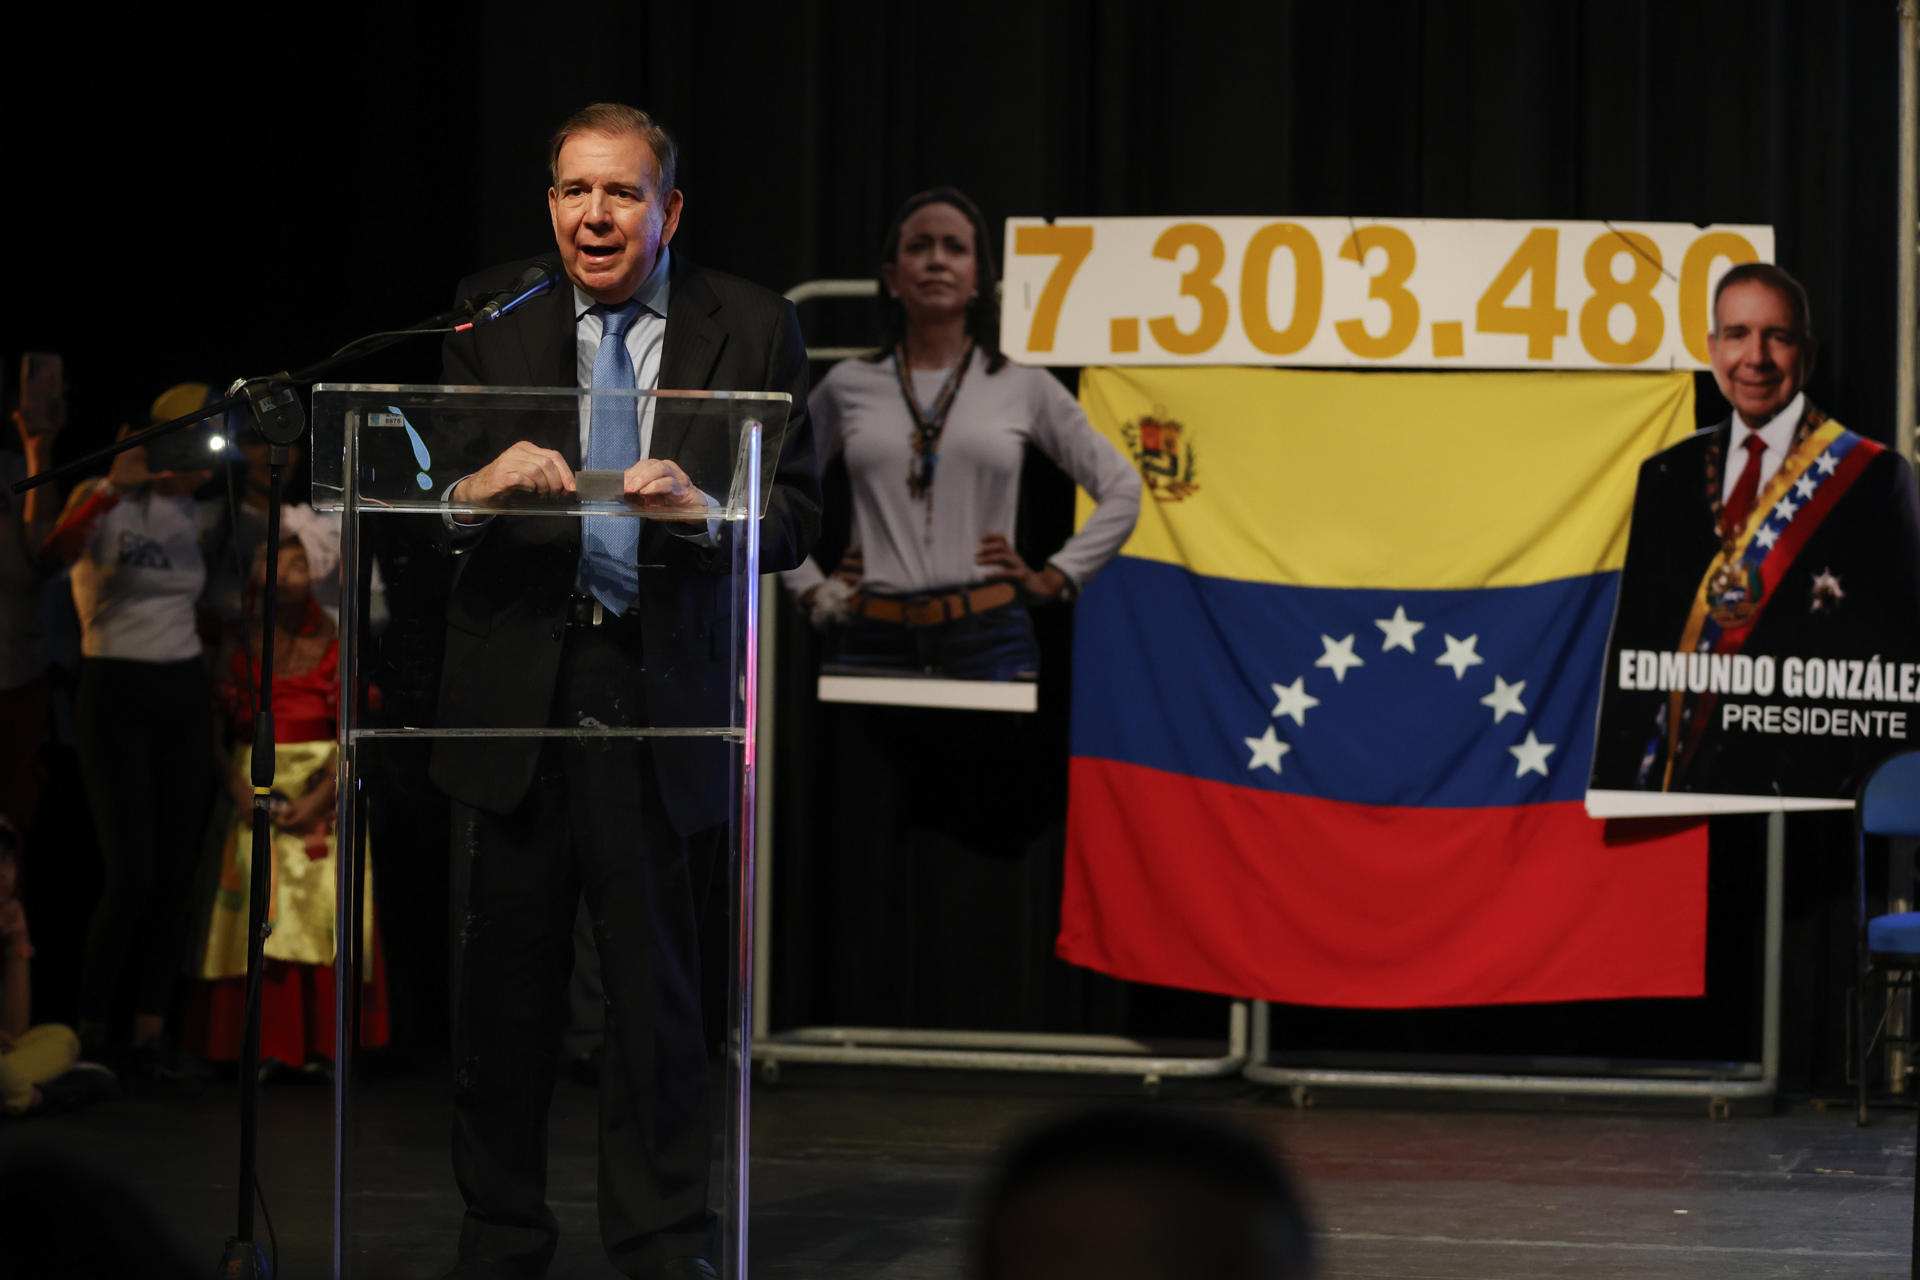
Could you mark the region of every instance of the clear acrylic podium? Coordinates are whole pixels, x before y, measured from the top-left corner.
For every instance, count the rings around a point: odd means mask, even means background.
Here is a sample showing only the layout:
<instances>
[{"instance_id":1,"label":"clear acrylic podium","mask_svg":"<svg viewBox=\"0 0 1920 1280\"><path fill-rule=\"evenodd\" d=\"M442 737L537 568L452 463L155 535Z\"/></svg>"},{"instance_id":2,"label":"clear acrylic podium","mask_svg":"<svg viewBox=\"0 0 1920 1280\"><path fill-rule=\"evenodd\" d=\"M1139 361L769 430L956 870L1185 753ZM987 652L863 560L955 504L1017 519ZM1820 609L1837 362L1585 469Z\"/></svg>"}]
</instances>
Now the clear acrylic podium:
<instances>
[{"instance_id":1,"label":"clear acrylic podium","mask_svg":"<svg viewBox=\"0 0 1920 1280\"><path fill-rule=\"evenodd\" d=\"M359 906L370 861L377 891L438 859L445 863L454 976L472 939L463 848L420 818L446 810L437 781L457 789L469 766L553 777L582 751L623 752L657 779L662 807L700 858L687 875L708 957L727 956L724 1027L707 1010L703 1046L711 1092L709 1207L716 1216L714 1263L727 1278L747 1275L749 1077L760 534L791 404L784 394L320 384L312 394L313 505L342 514L338 848L336 956L332 1275L437 1273L453 1263L463 1207L447 1156L452 1094L423 1086L412 1096L437 1101L448 1123L393 1124L379 1086L357 1084L352 1057L370 984L388 970L375 937L420 926L376 901L376 928L364 928ZM632 714L554 723L554 674L576 629L597 624L577 604L578 547L590 516L637 522L640 598L625 618L645 692ZM518 440L574 454L592 414L610 409L636 425L642 456L674 460L699 491L693 507L623 499L619 472L578 471L575 493L454 507L449 490ZM594 1224L596 1195L591 1106L563 1098L564 1083L553 1097L546 1196L560 1217L562 1255L600 1242ZM372 1256L355 1242L357 1217L403 1212L420 1233L419 1257ZM418 1176L433 1159L410 1158L415 1186L398 1186L393 1144L427 1144L442 1163L438 1182ZM511 655L505 673L478 684L459 666ZM369 608L372 566L384 577L384 608ZM701 985L717 990L716 960ZM650 856L636 832L633 857Z\"/></svg>"}]
</instances>

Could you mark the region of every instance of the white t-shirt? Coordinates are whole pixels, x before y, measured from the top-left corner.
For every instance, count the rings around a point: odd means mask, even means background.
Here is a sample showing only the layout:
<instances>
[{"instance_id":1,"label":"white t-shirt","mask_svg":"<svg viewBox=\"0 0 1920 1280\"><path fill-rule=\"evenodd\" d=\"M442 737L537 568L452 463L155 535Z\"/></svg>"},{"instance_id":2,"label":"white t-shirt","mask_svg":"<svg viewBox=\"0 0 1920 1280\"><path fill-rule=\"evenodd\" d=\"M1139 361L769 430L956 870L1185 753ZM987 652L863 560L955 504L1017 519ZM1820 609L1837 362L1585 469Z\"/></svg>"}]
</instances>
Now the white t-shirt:
<instances>
[{"instance_id":1,"label":"white t-shirt","mask_svg":"<svg viewBox=\"0 0 1920 1280\"><path fill-rule=\"evenodd\" d=\"M197 657L203 649L195 627L195 607L206 577L199 541L199 510L190 496L170 497L135 491L100 517L71 573L73 597L82 628L83 656L168 663ZM85 483L76 499L84 501L98 480Z\"/></svg>"}]
</instances>

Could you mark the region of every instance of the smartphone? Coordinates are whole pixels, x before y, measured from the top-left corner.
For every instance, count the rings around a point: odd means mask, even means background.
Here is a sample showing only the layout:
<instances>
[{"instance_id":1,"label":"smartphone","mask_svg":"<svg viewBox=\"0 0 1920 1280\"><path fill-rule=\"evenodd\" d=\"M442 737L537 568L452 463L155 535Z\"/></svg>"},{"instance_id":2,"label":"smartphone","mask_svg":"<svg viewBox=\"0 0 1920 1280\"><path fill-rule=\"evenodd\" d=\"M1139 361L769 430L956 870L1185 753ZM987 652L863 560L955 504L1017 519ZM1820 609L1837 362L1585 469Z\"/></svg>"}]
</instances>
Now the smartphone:
<instances>
[{"instance_id":1,"label":"smartphone","mask_svg":"<svg viewBox=\"0 0 1920 1280\"><path fill-rule=\"evenodd\" d=\"M66 414L62 357L56 353L27 352L22 357L20 380L20 407L25 431L31 435L50 434L64 426Z\"/></svg>"}]
</instances>

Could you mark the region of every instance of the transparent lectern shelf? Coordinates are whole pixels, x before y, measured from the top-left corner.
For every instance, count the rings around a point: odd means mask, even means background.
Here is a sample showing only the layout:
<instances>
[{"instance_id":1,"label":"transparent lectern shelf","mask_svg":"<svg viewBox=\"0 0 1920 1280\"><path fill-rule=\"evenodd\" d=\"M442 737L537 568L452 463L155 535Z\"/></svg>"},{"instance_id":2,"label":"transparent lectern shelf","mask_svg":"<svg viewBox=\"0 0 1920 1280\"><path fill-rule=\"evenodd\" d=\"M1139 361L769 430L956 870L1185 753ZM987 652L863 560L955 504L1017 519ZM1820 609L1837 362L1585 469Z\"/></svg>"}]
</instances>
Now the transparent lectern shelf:
<instances>
[{"instance_id":1,"label":"transparent lectern shelf","mask_svg":"<svg viewBox=\"0 0 1920 1280\"><path fill-rule=\"evenodd\" d=\"M325 383L315 386L313 400L313 503L318 510L339 510L350 504L364 514L438 513L459 516L625 516L675 522L738 522L750 516L745 484L746 438L756 429L761 437L760 507L764 515L792 406L788 394L708 391L592 391L575 388L486 388L418 385ZM573 456L582 456L589 424L611 420L636 433L626 456L672 461L707 501L691 508L625 498L621 470L574 468L575 492L548 497L519 494L501 503L448 505L446 498L453 486L523 440Z\"/></svg>"}]
</instances>

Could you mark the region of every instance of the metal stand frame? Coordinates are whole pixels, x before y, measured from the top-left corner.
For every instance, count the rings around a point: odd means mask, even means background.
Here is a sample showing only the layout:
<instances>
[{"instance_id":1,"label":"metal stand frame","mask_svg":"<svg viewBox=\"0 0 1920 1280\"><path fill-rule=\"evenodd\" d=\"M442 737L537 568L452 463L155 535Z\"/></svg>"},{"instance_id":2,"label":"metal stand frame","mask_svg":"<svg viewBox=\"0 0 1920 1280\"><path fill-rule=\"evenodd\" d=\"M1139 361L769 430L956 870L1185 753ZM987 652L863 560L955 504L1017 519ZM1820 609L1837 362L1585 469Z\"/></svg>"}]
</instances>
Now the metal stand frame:
<instances>
[{"instance_id":1,"label":"metal stand frame","mask_svg":"<svg viewBox=\"0 0 1920 1280\"><path fill-rule=\"evenodd\" d=\"M1715 1117L1727 1116L1732 1100L1771 1099L1778 1090L1784 859L1784 812L1770 813L1767 830L1763 993L1762 1000L1762 1057L1760 1063L1743 1063L1726 1072L1704 1074L1675 1066L1665 1072L1607 1075L1504 1074L1419 1071L1370 1071L1283 1067L1269 1065L1268 1006L1262 1001L1254 1009L1253 1060L1243 1074L1254 1082L1289 1088L1295 1105L1305 1105L1314 1087L1441 1091L1473 1093L1704 1099Z\"/></svg>"},{"instance_id":2,"label":"metal stand frame","mask_svg":"<svg viewBox=\"0 0 1920 1280\"><path fill-rule=\"evenodd\" d=\"M1248 1018L1246 1002L1232 1002L1224 1054L1195 1057L1168 1055L1139 1040L1105 1035L893 1028L808 1026L773 1032L770 1011L774 856L772 810L775 769L775 654L779 584L768 577L761 582L760 673L754 871L754 919L751 1058L765 1081L778 1080L781 1063L1138 1076L1150 1092L1168 1078L1222 1078L1239 1073L1248 1062Z\"/></svg>"},{"instance_id":3,"label":"metal stand frame","mask_svg":"<svg viewBox=\"0 0 1920 1280\"><path fill-rule=\"evenodd\" d=\"M1898 91L1900 100L1897 165L1897 192L1896 395L1894 407L1895 446L1901 456L1915 463L1916 386L1920 373L1916 366L1916 330L1920 325L1920 223L1920 5L1914 0L1900 0L1898 7Z\"/></svg>"},{"instance_id":4,"label":"metal stand frame","mask_svg":"<svg viewBox=\"0 0 1920 1280\"><path fill-rule=\"evenodd\" d=\"M769 1004L773 892L772 804L775 770L775 647L777 640L778 584L769 578L762 582L757 814L755 827L754 964L751 1055L765 1080L777 1080L782 1062L937 1069L983 1070L1139 1076L1150 1091L1166 1078L1213 1078L1233 1076L1247 1064L1247 1009L1244 1001L1231 1004L1224 1054L1198 1057L1171 1056L1131 1038L1098 1035L859 1027L801 1027L773 1032ZM818 298L871 298L877 289L873 279L805 281L785 293L795 305ZM865 353L866 347L807 347L810 360L837 359Z\"/></svg>"},{"instance_id":5,"label":"metal stand frame","mask_svg":"<svg viewBox=\"0 0 1920 1280\"><path fill-rule=\"evenodd\" d=\"M1920 268L1920 1L1898 0L1897 38L1899 114L1897 170L1896 386L1894 408L1895 449L1912 464L1916 459L1916 401L1920 396ZM1904 1042L1912 1019L1911 993L1897 1000L1890 991L1887 1015L1890 1042L1885 1049L1889 1093L1902 1097L1908 1092L1909 1050ZM1889 912L1913 909L1912 860L1896 865L1902 854L1890 854ZM1916 1218L1915 1240L1920 1245L1920 1218Z\"/></svg>"}]
</instances>

